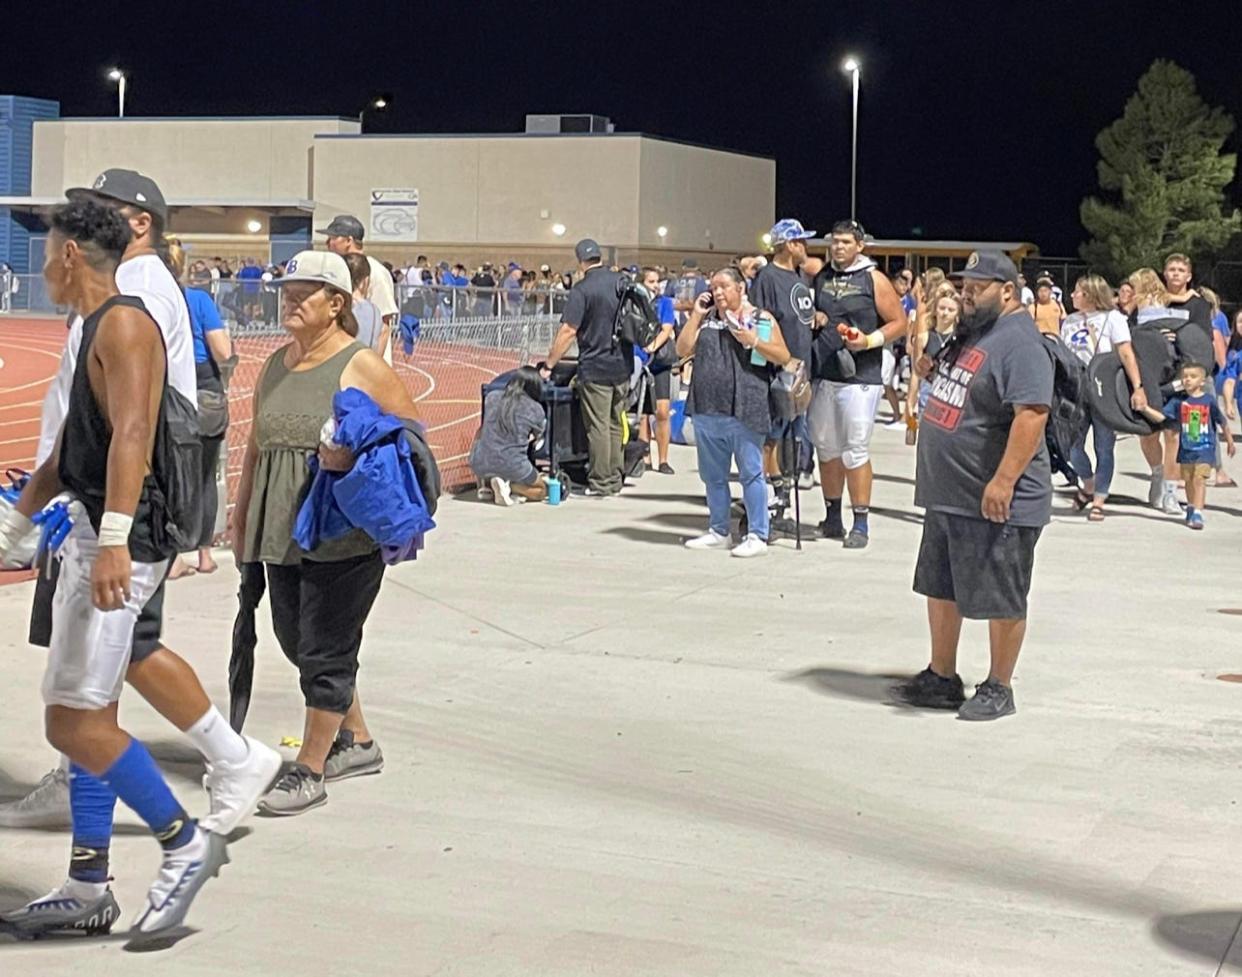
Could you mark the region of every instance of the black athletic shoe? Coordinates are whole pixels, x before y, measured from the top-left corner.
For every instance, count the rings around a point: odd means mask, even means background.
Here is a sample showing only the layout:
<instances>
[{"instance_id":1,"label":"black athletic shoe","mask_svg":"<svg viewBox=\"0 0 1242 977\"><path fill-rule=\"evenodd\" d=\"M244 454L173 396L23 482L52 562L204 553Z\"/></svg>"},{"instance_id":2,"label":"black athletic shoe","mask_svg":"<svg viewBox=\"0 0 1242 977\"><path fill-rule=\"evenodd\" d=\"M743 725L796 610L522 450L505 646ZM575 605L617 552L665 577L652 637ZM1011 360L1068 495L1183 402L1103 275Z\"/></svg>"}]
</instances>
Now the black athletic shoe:
<instances>
[{"instance_id":1,"label":"black athletic shoe","mask_svg":"<svg viewBox=\"0 0 1242 977\"><path fill-rule=\"evenodd\" d=\"M850 549L861 549L866 547L869 541L869 537L867 533L857 529L852 529L844 541L843 548Z\"/></svg>"},{"instance_id":2,"label":"black athletic shoe","mask_svg":"<svg viewBox=\"0 0 1242 977\"><path fill-rule=\"evenodd\" d=\"M905 704L922 708L958 710L965 701L963 682L956 673L952 678L945 678L934 672L929 666L907 682L896 685L892 690L894 696Z\"/></svg>"},{"instance_id":3,"label":"black athletic shoe","mask_svg":"<svg viewBox=\"0 0 1242 977\"><path fill-rule=\"evenodd\" d=\"M819 525L820 537L831 540L841 540L845 539L845 532L842 522L831 522L826 517Z\"/></svg>"},{"instance_id":4,"label":"black athletic shoe","mask_svg":"<svg viewBox=\"0 0 1242 977\"><path fill-rule=\"evenodd\" d=\"M1016 712L1012 689L991 679L976 686L976 694L958 710L960 719L970 721L986 721L998 719Z\"/></svg>"},{"instance_id":5,"label":"black athletic shoe","mask_svg":"<svg viewBox=\"0 0 1242 977\"><path fill-rule=\"evenodd\" d=\"M658 470L659 474L674 475L675 471L669 463L666 462L659 465Z\"/></svg>"}]
</instances>

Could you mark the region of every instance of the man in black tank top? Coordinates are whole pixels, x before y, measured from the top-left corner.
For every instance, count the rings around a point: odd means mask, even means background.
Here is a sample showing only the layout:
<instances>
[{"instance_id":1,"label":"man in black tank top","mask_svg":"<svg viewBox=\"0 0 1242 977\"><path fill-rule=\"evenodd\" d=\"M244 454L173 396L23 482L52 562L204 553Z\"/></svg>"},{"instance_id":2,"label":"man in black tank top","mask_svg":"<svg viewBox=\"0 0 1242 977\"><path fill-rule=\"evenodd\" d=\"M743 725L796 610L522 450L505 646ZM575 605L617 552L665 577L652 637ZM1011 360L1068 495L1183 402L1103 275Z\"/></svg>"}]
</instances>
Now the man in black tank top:
<instances>
[{"instance_id":1,"label":"man in black tank top","mask_svg":"<svg viewBox=\"0 0 1242 977\"><path fill-rule=\"evenodd\" d=\"M54 454L33 474L15 509L28 519L66 488L85 506L90 525L80 520L60 549L61 564L43 692L48 741L70 759L74 845L68 881L43 899L2 917L7 926L34 935L56 927L106 933L120 912L108 884L108 854L115 800L119 797L144 820L164 849L163 864L134 933L148 938L180 925L200 887L228 861L224 839L200 828L176 801L146 748L118 727L116 706L130 660L134 627L142 608L160 586L171 554L154 540L149 471L165 385L166 359L158 327L139 299L119 295L113 276L132 234L123 216L100 202L79 198L52 211L44 275L53 302L71 305L85 320L65 419Z\"/></svg>"},{"instance_id":2,"label":"man in black tank top","mask_svg":"<svg viewBox=\"0 0 1242 977\"><path fill-rule=\"evenodd\" d=\"M870 259L863 256L864 233L860 224L852 220L839 222L832 228L830 259L815 277L812 289L816 308L812 354L814 395L807 422L820 462L822 488L827 514L820 531L826 539L844 539L845 548L864 548L869 540L868 518L873 476L869 448L877 406L883 390L883 347L906 333L907 318L892 284ZM846 537L842 519L842 494L847 483L855 522Z\"/></svg>"}]
</instances>

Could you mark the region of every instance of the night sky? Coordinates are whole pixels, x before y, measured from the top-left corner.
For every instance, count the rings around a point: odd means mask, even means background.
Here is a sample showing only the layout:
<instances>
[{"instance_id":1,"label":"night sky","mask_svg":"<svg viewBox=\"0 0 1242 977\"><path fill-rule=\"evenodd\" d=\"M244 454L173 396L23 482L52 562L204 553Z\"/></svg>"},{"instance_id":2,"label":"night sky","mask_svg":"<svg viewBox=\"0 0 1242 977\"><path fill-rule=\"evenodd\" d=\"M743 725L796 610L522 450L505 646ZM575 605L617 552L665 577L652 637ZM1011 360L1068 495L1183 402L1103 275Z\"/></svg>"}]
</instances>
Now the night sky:
<instances>
[{"instance_id":1,"label":"night sky","mask_svg":"<svg viewBox=\"0 0 1242 977\"><path fill-rule=\"evenodd\" d=\"M0 92L59 98L64 116L115 114L115 88L104 79L104 67L117 62L131 73L127 115L355 114L375 93L392 96L388 113L368 118L368 132L521 132L525 113L590 112L610 116L619 131L639 131L776 157L779 211L820 230L849 211L850 81L838 68L847 52L863 59L860 121L859 218L873 235L1035 241L1047 256L1074 253L1082 237L1077 204L1095 185L1094 135L1121 112L1141 73L1159 55L1192 70L1207 101L1242 112L1242 76L1236 39L1242 4L1231 2L1161 5L1109 2L888 2L755 0L749 3L442 3L321 0L157 4L28 2L6 5Z\"/></svg>"}]
</instances>

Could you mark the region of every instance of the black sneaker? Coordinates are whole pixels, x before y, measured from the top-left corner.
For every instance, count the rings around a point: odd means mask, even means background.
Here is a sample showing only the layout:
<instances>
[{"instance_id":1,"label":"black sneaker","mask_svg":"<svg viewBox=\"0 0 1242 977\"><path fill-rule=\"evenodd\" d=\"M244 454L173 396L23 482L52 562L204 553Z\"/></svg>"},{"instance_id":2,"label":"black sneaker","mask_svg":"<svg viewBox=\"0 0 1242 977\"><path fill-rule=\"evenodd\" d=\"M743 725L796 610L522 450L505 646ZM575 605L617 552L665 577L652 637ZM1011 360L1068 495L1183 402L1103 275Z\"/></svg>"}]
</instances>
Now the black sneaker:
<instances>
[{"instance_id":1,"label":"black sneaker","mask_svg":"<svg viewBox=\"0 0 1242 977\"><path fill-rule=\"evenodd\" d=\"M1016 712L1012 688L991 679L976 686L976 694L959 708L959 718L968 721L986 721L998 719Z\"/></svg>"},{"instance_id":2,"label":"black sneaker","mask_svg":"<svg viewBox=\"0 0 1242 977\"><path fill-rule=\"evenodd\" d=\"M869 537L867 533L857 529L852 529L844 541L843 548L848 549L861 549L866 547L869 541Z\"/></svg>"},{"instance_id":3,"label":"black sneaker","mask_svg":"<svg viewBox=\"0 0 1242 977\"><path fill-rule=\"evenodd\" d=\"M674 475L675 471L669 463L666 462L659 465L658 470L659 474Z\"/></svg>"},{"instance_id":4,"label":"black sneaker","mask_svg":"<svg viewBox=\"0 0 1242 977\"><path fill-rule=\"evenodd\" d=\"M895 697L906 704L921 708L956 710L963 705L965 699L963 683L960 677L956 674L951 678L942 677L933 671L929 666L907 682L896 685L892 690Z\"/></svg>"},{"instance_id":5,"label":"black sneaker","mask_svg":"<svg viewBox=\"0 0 1242 977\"><path fill-rule=\"evenodd\" d=\"M819 531L822 538L832 540L845 540L845 531L843 525L840 521L831 522L827 517L819 525Z\"/></svg>"}]
</instances>

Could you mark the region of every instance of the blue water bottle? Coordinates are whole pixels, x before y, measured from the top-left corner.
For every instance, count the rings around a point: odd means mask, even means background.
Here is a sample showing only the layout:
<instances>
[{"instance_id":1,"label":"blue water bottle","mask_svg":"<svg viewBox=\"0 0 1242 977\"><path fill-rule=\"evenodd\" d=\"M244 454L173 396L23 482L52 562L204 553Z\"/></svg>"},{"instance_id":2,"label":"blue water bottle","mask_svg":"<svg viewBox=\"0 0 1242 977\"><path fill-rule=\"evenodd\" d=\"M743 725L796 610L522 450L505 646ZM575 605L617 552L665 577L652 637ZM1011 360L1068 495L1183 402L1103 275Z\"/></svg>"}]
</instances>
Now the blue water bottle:
<instances>
[{"instance_id":1,"label":"blue water bottle","mask_svg":"<svg viewBox=\"0 0 1242 977\"><path fill-rule=\"evenodd\" d=\"M547 503L550 505L557 505L561 504L562 498L562 486L560 480L555 478L549 478L547 482Z\"/></svg>"}]
</instances>

